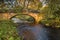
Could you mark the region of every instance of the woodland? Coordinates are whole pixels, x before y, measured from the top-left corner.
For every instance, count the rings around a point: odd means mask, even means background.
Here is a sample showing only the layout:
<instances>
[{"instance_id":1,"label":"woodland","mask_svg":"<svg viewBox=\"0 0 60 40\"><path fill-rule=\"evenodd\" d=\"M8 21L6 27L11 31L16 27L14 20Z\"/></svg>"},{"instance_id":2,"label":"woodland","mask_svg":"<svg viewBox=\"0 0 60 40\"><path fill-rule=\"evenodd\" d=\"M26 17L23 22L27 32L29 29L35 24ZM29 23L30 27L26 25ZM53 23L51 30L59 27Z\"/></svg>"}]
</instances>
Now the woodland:
<instances>
[{"instance_id":1,"label":"woodland","mask_svg":"<svg viewBox=\"0 0 60 40\"><path fill-rule=\"evenodd\" d=\"M25 14L26 12L26 14L31 16L35 19L35 23L41 23L47 26L47 27L51 27L49 26L56 28L60 28L60 0L0 0L0 40L20 40L21 39L22 40L22 38L20 38L16 30L16 27L14 23L10 20L12 17L17 17L14 15L17 15L19 19L19 15L21 19L23 18L24 18L24 19L23 20L27 19L25 20L29 20L29 17L27 16L26 15L25 19L23 16L21 16L21 14ZM34 19L33 21L31 17L30 19L30 22L34 21ZM12 24L13 24L13 25L12 26Z\"/></svg>"}]
</instances>

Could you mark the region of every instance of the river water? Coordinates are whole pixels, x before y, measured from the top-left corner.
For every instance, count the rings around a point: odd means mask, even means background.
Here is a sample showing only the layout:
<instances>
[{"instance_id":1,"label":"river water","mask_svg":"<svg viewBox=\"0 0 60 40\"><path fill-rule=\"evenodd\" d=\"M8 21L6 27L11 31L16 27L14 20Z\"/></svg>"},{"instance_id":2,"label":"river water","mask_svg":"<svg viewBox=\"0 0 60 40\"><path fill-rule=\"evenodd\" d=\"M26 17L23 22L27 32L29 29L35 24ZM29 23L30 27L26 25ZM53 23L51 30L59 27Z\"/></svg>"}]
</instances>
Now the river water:
<instances>
[{"instance_id":1,"label":"river water","mask_svg":"<svg viewBox=\"0 0 60 40\"><path fill-rule=\"evenodd\" d=\"M53 28L51 27L47 27L41 24L34 25L24 24L20 24L17 26L17 30L20 36L23 36L24 40L60 40L60 29Z\"/></svg>"}]
</instances>

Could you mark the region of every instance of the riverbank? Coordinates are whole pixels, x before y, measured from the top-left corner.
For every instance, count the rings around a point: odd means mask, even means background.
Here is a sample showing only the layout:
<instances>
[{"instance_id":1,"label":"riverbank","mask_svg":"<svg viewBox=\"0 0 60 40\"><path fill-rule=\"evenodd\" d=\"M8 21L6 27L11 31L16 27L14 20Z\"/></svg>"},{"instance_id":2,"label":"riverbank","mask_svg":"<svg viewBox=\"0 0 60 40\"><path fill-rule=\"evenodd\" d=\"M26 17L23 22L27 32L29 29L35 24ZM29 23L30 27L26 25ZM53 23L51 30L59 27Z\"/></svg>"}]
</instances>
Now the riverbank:
<instances>
[{"instance_id":1,"label":"riverbank","mask_svg":"<svg viewBox=\"0 0 60 40\"><path fill-rule=\"evenodd\" d=\"M19 37L17 32L16 29L15 25L10 21L6 20L8 21L4 20L6 21L2 20L4 21L0 21L0 40L20 40L20 37Z\"/></svg>"}]
</instances>

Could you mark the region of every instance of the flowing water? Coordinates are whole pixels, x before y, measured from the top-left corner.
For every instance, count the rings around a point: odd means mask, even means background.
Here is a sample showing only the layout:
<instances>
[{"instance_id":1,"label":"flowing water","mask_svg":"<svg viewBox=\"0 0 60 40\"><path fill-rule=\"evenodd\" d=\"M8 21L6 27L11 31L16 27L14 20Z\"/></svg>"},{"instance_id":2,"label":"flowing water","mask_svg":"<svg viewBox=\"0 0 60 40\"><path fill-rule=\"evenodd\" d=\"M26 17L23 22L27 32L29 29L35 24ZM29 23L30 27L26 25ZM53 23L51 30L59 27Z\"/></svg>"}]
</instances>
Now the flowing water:
<instances>
[{"instance_id":1,"label":"flowing water","mask_svg":"<svg viewBox=\"0 0 60 40\"><path fill-rule=\"evenodd\" d=\"M45 25L39 24L35 25L31 25L24 23L26 24L19 24L17 27L18 32L20 36L23 36L24 40L60 40L60 29L53 28L44 26Z\"/></svg>"}]
</instances>

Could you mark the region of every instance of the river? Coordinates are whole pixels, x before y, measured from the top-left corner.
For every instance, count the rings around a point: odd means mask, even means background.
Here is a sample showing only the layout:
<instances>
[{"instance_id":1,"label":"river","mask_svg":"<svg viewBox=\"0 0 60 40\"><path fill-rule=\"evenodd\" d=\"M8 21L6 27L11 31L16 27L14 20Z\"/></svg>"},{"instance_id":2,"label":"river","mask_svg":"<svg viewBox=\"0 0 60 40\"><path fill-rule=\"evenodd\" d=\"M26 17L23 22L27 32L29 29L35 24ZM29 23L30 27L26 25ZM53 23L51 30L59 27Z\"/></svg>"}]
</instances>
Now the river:
<instances>
[{"instance_id":1,"label":"river","mask_svg":"<svg viewBox=\"0 0 60 40\"><path fill-rule=\"evenodd\" d=\"M24 40L60 40L60 29L50 27L46 27L46 26L41 24L33 25L28 24L24 23L26 24L20 24L17 26L17 30L20 36L23 36Z\"/></svg>"}]
</instances>

